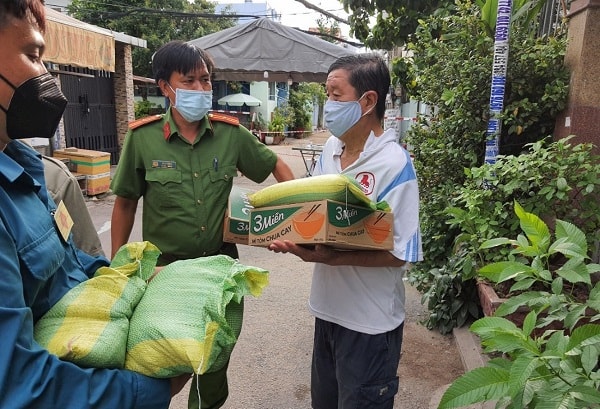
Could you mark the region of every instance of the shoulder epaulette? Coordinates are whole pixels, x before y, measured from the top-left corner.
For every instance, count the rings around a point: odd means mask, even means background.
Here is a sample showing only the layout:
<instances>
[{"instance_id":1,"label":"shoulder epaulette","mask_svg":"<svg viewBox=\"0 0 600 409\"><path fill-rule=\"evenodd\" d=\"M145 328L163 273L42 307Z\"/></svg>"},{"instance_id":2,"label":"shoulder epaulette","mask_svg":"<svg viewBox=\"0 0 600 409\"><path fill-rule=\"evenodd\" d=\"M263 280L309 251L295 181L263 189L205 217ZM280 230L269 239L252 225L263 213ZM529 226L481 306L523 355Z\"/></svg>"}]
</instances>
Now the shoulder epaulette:
<instances>
[{"instance_id":1,"label":"shoulder epaulette","mask_svg":"<svg viewBox=\"0 0 600 409\"><path fill-rule=\"evenodd\" d=\"M159 114L155 115L153 115L141 118L136 120L129 123L128 126L130 130L133 130L142 126L156 121L162 119L163 116Z\"/></svg>"},{"instance_id":2,"label":"shoulder epaulette","mask_svg":"<svg viewBox=\"0 0 600 409\"><path fill-rule=\"evenodd\" d=\"M217 113L209 113L209 119L212 121L224 122L229 124L232 125L239 126L240 122L238 118L233 116Z\"/></svg>"}]
</instances>

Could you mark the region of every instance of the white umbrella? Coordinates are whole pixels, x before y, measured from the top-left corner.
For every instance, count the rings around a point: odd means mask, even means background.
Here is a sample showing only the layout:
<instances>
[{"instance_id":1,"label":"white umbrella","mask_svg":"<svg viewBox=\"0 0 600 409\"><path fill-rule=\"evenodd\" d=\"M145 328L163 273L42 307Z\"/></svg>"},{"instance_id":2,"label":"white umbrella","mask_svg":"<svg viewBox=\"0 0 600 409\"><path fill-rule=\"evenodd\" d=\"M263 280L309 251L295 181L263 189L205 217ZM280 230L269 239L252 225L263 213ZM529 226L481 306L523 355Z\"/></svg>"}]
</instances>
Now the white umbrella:
<instances>
[{"instance_id":1,"label":"white umbrella","mask_svg":"<svg viewBox=\"0 0 600 409\"><path fill-rule=\"evenodd\" d=\"M222 105L237 106L247 105L248 106L260 106L262 101L250 95L242 93L237 93L235 94L231 94L218 99L218 104Z\"/></svg>"}]
</instances>

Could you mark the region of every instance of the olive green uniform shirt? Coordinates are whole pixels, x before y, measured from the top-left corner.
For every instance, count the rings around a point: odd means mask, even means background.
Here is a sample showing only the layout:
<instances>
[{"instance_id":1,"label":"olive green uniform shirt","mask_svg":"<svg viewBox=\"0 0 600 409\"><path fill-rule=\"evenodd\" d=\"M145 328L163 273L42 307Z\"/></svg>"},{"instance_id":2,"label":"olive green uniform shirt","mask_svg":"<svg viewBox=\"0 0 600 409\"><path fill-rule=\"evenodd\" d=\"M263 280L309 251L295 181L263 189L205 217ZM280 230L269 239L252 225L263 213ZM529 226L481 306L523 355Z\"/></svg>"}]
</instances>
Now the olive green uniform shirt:
<instances>
[{"instance_id":1,"label":"olive green uniform shirt","mask_svg":"<svg viewBox=\"0 0 600 409\"><path fill-rule=\"evenodd\" d=\"M166 114L146 119L144 125L131 125L125 138L121 156L111 186L114 194L129 199L136 200L143 196L142 239L151 242L162 251L161 263L181 259L194 258L216 254L223 244L223 223L229 195L238 170L246 177L258 183L266 179L275 167L278 155L260 142L244 126L232 124L235 118L218 114L209 114L201 122L199 131L195 140L192 144L179 135L169 110Z\"/></svg>"}]
</instances>

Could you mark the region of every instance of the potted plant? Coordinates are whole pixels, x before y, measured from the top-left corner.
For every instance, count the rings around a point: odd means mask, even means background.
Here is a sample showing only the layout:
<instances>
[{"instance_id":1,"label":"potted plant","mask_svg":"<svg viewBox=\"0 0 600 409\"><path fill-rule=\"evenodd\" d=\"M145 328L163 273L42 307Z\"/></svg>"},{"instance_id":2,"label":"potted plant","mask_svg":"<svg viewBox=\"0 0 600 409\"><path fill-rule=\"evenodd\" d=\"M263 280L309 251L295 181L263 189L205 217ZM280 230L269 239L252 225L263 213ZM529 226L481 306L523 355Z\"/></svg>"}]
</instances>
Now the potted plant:
<instances>
[{"instance_id":1,"label":"potted plant","mask_svg":"<svg viewBox=\"0 0 600 409\"><path fill-rule=\"evenodd\" d=\"M589 295L592 290L594 274L600 271L600 265L589 261L587 238L583 231L571 223L556 219L554 237L546 223L537 216L524 210L516 201L514 207L523 233L515 239L499 238L488 240L480 246L484 249L506 245L510 245L511 249L506 260L488 264L479 269L478 275L497 286L501 284L509 284L505 293L509 295L497 308L494 315L505 316L516 312L520 309L534 310L538 313L546 312L546 317L539 325L549 326L557 322L571 330L582 320L588 320L586 314L591 311L600 311L600 305L588 304Z\"/></svg>"},{"instance_id":2,"label":"potted plant","mask_svg":"<svg viewBox=\"0 0 600 409\"><path fill-rule=\"evenodd\" d=\"M273 111L271 116L271 120L268 125L268 132L265 133L265 144L271 145L272 144L278 144L282 142L285 138L284 132L288 121L288 112L287 107L284 106L280 107L276 107Z\"/></svg>"},{"instance_id":3,"label":"potted plant","mask_svg":"<svg viewBox=\"0 0 600 409\"><path fill-rule=\"evenodd\" d=\"M493 316L481 318L472 324L471 330L480 337L484 351L495 355L484 367L472 370L455 380L442 396L438 409L455 408L486 401L498 401L498 407L523 408L585 408L600 407L600 325L592 323L600 319L600 284L593 284L592 275L600 269L600 265L590 262L585 234L572 223L556 220L554 235L543 220L515 203L515 209L523 233L515 239L499 238L486 241L481 247L488 248L509 244L513 247L506 260L492 263L480 269L478 274L495 283L512 282L510 291L517 294L503 302ZM522 321L517 324L503 317L516 311L520 307L526 307L529 311ZM586 297L577 297L578 291L586 290ZM561 262L553 266L555 260Z\"/></svg>"}]
</instances>

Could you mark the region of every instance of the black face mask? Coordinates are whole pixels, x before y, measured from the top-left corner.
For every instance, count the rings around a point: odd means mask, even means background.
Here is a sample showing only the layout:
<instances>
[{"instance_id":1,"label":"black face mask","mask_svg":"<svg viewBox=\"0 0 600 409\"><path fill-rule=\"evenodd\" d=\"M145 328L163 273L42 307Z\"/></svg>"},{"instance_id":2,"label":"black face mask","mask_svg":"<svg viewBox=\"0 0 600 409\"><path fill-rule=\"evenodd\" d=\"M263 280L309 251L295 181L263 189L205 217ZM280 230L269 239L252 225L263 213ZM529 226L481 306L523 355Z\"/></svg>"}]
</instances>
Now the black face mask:
<instances>
[{"instance_id":1,"label":"black face mask","mask_svg":"<svg viewBox=\"0 0 600 409\"><path fill-rule=\"evenodd\" d=\"M14 139L40 137L49 138L54 135L67 104L67 100L58 87L56 82L50 73L47 72L39 76L31 78L18 87L16 87L0 74L0 78L14 89L14 94L7 109L0 105L1 109L6 113L6 125L9 138Z\"/></svg>"}]
</instances>

